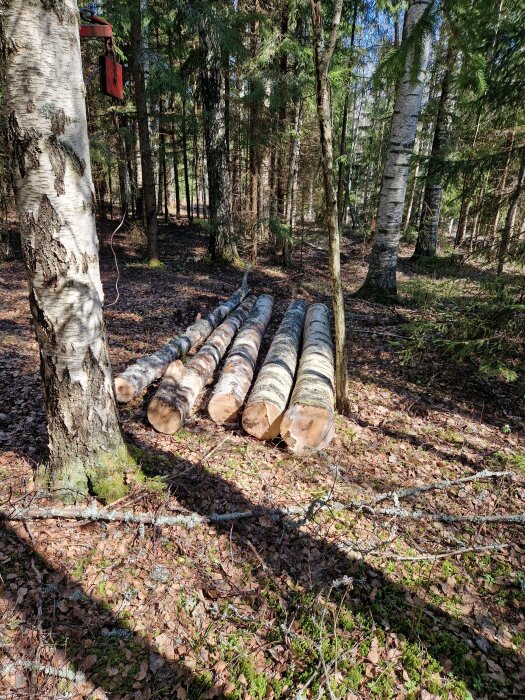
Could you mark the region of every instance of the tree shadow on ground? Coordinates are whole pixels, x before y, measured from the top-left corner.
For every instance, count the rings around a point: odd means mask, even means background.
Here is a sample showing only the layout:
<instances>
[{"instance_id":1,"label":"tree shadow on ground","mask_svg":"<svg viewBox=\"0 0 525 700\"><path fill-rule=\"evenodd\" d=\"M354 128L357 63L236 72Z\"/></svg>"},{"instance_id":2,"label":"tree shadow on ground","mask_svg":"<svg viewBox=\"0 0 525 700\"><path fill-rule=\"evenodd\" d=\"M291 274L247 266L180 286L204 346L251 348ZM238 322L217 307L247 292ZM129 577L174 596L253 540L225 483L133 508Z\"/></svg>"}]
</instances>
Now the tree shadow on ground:
<instances>
[{"instance_id":1,"label":"tree shadow on ground","mask_svg":"<svg viewBox=\"0 0 525 700\"><path fill-rule=\"evenodd\" d=\"M380 570L344 552L345 541L327 542L312 525L309 532L298 529L297 523L286 516L275 517L272 504L251 502L236 485L196 463L172 459L173 455L162 450L155 450L159 472L168 478L170 492L184 509L202 515L257 510L260 517L212 526L217 532L228 533L237 559L252 567L253 574L261 583L261 590L271 585L286 601L294 615L306 606L307 594L327 593L337 578L349 577L354 586L344 592L334 589L331 598L350 614L380 629L393 631L414 643L440 662L477 697L517 697L524 689L523 659L516 653L487 638L472 619L454 617L424 602L407 587L390 579ZM126 662L130 668L126 678L110 678L97 666L85 674L108 693L131 692L133 679L141 663L156 651L129 630L126 621L85 594L66 572L58 570L37 556L30 545L4 522L1 534L5 550L16 547L16 559L26 586L37 597L25 622L36 630L40 624L46 639L64 649L70 665L79 670L85 667L87 657L94 653L103 657L104 668ZM160 672L145 681L158 698L174 698L174 683L181 682L192 699L203 698L213 684L185 666L184 658L172 660L164 658ZM275 620L270 643L287 644L287 634L278 632L289 619ZM56 605L67 605L67 621L56 619ZM508 677L494 680L494 664L503 665ZM19 603L20 591L7 588L6 593L13 604ZM301 594L295 599L290 598L290 588L281 584L289 580ZM82 644L85 638L91 640L89 648ZM28 644L19 640L22 649Z\"/></svg>"}]
</instances>

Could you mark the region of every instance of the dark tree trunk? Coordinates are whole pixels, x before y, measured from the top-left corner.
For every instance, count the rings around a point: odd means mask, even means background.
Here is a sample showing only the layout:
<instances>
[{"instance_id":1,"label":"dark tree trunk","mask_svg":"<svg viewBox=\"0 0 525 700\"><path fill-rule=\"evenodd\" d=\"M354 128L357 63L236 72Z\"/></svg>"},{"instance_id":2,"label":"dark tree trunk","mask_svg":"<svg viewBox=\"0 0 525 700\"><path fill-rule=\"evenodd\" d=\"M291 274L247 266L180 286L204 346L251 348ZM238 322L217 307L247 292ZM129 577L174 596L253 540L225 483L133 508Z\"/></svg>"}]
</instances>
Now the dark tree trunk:
<instances>
[{"instance_id":1,"label":"dark tree trunk","mask_svg":"<svg viewBox=\"0 0 525 700\"><path fill-rule=\"evenodd\" d=\"M209 218L211 226L209 249L212 260L237 261L238 255L234 239L232 215L232 193L226 141L223 63L219 37L213 21L210 21L206 11L201 17L199 29L200 40L203 53L203 66L201 70L201 79L208 179L209 203ZM209 5L216 7L218 3L214 2Z\"/></svg>"},{"instance_id":2,"label":"dark tree trunk","mask_svg":"<svg viewBox=\"0 0 525 700\"><path fill-rule=\"evenodd\" d=\"M507 253L512 234L515 224L520 196L525 188L525 148L522 153L516 186L510 198L509 207L506 218L499 249L497 271L498 275L502 274Z\"/></svg>"},{"instance_id":3,"label":"dark tree trunk","mask_svg":"<svg viewBox=\"0 0 525 700\"><path fill-rule=\"evenodd\" d=\"M190 224L193 222L193 216L189 180L188 146L187 137L187 121L186 98L184 95L182 101L182 134L183 156L184 179L185 185L185 191L187 215Z\"/></svg>"},{"instance_id":4,"label":"dark tree trunk","mask_svg":"<svg viewBox=\"0 0 525 700\"><path fill-rule=\"evenodd\" d=\"M154 265L159 263L158 242L157 238L158 230L155 182L148 115L144 70L142 53L143 49L141 7L140 0L133 0L130 8L131 30L131 61L135 86L135 99L140 146L142 181L146 221L146 231L149 263Z\"/></svg>"},{"instance_id":5,"label":"dark tree trunk","mask_svg":"<svg viewBox=\"0 0 525 700\"><path fill-rule=\"evenodd\" d=\"M437 248L438 229L443 188L442 183L450 131L451 113L451 94L450 90L457 57L456 49L450 41L445 62L445 70L436 120L430 157L427 173L422 209L422 215L414 257L435 257Z\"/></svg>"}]
</instances>

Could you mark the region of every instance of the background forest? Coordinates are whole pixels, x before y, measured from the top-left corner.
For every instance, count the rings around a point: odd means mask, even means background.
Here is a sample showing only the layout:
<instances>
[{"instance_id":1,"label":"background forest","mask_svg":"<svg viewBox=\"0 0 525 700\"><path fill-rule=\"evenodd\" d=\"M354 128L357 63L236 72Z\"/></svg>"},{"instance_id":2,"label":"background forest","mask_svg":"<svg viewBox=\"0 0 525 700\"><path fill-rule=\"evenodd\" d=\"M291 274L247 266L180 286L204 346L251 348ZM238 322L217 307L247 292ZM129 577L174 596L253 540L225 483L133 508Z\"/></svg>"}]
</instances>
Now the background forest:
<instances>
[{"instance_id":1,"label":"background forest","mask_svg":"<svg viewBox=\"0 0 525 700\"><path fill-rule=\"evenodd\" d=\"M81 7L73 0L0 0L0 697L133 700L172 699L486 700L525 697L525 423L525 3L515 0L106 0ZM235 310L249 290L238 282L250 265L249 287L264 297L268 315L256 367L257 374L290 303L322 302L331 308L335 367L335 437L328 448L298 458L277 439L263 443L243 433L240 423L216 424L205 411L211 387L201 390L196 410L175 433L154 430L146 409L161 373L154 373L122 402L118 380L227 303ZM99 61L123 64L123 100L104 95ZM99 15L112 24L114 41L78 39L78 24L91 25Z\"/></svg>"}]
</instances>

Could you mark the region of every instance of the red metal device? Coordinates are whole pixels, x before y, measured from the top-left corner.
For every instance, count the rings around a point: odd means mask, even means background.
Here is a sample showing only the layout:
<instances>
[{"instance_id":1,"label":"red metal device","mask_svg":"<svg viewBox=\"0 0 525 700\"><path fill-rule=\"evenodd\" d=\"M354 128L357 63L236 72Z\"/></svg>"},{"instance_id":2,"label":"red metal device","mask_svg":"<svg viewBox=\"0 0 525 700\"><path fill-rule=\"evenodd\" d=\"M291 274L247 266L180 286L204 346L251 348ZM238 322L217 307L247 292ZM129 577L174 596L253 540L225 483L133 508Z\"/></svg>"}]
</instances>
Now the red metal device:
<instances>
[{"instance_id":1,"label":"red metal device","mask_svg":"<svg viewBox=\"0 0 525 700\"><path fill-rule=\"evenodd\" d=\"M106 44L106 53L99 57L100 83L102 93L120 100L124 98L123 81L123 67L116 59L114 44L112 25L102 18L90 13L83 13L83 17L85 17L90 23L80 25L80 38L97 38L104 39Z\"/></svg>"}]
</instances>

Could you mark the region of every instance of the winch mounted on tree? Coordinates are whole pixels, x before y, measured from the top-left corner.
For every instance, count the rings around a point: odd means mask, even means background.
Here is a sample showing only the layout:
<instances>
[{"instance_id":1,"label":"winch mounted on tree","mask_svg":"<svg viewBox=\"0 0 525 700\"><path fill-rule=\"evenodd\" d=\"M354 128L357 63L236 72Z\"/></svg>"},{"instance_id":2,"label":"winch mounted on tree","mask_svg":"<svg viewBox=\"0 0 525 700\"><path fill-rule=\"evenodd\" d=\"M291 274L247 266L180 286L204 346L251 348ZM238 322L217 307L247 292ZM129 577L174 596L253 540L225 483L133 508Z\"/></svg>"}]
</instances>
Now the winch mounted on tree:
<instances>
[{"instance_id":1,"label":"winch mounted on tree","mask_svg":"<svg viewBox=\"0 0 525 700\"><path fill-rule=\"evenodd\" d=\"M106 48L106 52L99 59L100 84L102 93L120 100L124 98L123 83L123 67L117 60L115 51L112 25L108 22L96 14L96 3L92 3L91 7L80 10L81 18L88 23L80 25L80 38L99 38L105 40Z\"/></svg>"}]
</instances>

